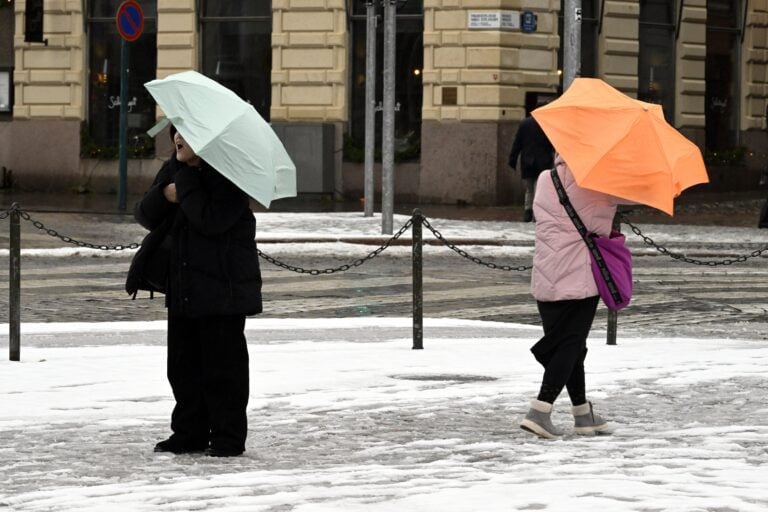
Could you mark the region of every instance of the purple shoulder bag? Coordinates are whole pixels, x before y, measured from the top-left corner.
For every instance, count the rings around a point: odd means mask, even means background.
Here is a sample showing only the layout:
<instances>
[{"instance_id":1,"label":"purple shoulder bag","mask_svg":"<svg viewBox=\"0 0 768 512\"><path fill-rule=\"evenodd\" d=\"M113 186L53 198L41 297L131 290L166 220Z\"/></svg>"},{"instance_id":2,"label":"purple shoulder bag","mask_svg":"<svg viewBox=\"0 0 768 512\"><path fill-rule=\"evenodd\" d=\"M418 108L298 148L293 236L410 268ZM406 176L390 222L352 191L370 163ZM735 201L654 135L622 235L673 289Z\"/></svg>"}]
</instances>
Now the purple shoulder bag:
<instances>
[{"instance_id":1,"label":"purple shoulder bag","mask_svg":"<svg viewBox=\"0 0 768 512\"><path fill-rule=\"evenodd\" d=\"M632 259L630 251L626 246L624 235L617 231L612 231L609 237L603 237L588 231L570 202L555 169L552 169L551 175L561 203L590 250L591 258L591 268L600 296L609 310L616 311L622 309L630 303L633 289L632 270Z\"/></svg>"}]
</instances>

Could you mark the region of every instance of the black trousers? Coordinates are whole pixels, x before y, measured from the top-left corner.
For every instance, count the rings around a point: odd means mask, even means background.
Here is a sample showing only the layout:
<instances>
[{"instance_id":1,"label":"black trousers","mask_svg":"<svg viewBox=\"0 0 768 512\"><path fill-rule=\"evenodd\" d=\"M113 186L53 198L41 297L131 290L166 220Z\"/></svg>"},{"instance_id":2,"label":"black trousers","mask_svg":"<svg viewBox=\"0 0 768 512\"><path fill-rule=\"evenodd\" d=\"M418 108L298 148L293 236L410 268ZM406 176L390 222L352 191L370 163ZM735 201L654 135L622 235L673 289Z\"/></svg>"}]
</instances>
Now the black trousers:
<instances>
[{"instance_id":1,"label":"black trousers","mask_svg":"<svg viewBox=\"0 0 768 512\"><path fill-rule=\"evenodd\" d=\"M246 411L249 395L249 359L244 331L245 315L201 317L192 318L168 312L168 347L167 376L176 401L171 420L171 428L175 436L186 442L209 442L213 448L244 451L247 432L247 418Z\"/></svg>"},{"instance_id":2,"label":"black trousers","mask_svg":"<svg viewBox=\"0 0 768 512\"><path fill-rule=\"evenodd\" d=\"M584 362L587 352L586 341L595 315L599 296L582 299L547 302L537 302L545 335L530 349L544 369L539 399L552 404L565 386L574 406L586 403Z\"/></svg>"}]
</instances>

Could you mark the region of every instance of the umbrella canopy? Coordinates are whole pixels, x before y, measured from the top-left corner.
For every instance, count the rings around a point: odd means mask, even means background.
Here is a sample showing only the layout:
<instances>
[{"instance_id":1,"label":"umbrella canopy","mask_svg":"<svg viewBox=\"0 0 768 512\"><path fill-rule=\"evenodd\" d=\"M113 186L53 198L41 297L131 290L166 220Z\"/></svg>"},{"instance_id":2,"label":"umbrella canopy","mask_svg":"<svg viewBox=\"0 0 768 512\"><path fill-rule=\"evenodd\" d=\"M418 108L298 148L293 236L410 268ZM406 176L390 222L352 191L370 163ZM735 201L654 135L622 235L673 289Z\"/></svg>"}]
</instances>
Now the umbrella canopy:
<instances>
[{"instance_id":1,"label":"umbrella canopy","mask_svg":"<svg viewBox=\"0 0 768 512\"><path fill-rule=\"evenodd\" d=\"M250 104L244 101L233 92L211 79L194 71L186 71L146 83L145 86L166 115L195 153L244 191L267 208L273 199L296 196L296 168L280 140L269 125Z\"/></svg>"},{"instance_id":2,"label":"umbrella canopy","mask_svg":"<svg viewBox=\"0 0 768 512\"><path fill-rule=\"evenodd\" d=\"M557 150L568 164L580 186L657 208L669 214L673 215L673 199L685 189L694 185L709 182L701 153L699 148L666 122L660 106L630 98L599 79L577 78L560 98L533 111L533 115Z\"/></svg>"}]
</instances>

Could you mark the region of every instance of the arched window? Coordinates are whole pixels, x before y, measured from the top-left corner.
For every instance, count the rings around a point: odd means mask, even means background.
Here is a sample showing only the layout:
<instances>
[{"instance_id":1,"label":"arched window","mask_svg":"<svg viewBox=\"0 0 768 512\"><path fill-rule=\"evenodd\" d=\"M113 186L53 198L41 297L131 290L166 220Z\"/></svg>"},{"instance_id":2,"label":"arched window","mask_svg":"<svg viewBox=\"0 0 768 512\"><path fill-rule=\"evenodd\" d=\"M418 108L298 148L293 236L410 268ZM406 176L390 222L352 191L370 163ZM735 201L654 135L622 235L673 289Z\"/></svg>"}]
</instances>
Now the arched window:
<instances>
[{"instance_id":1,"label":"arched window","mask_svg":"<svg viewBox=\"0 0 768 512\"><path fill-rule=\"evenodd\" d=\"M272 15L271 2L264 0L254 1L202 0L200 19L201 27L202 73L232 90L255 107L265 120L269 120L271 103L271 74L272 52L271 47Z\"/></svg>"},{"instance_id":2,"label":"arched window","mask_svg":"<svg viewBox=\"0 0 768 512\"><path fill-rule=\"evenodd\" d=\"M398 158L417 158L420 154L423 87L421 74L423 67L423 0L401 0L397 2L396 19L396 31L395 102L399 105L399 109L395 114L395 148ZM350 86L351 104L349 134L353 145L360 148L364 148L365 116L366 47L366 20L367 0L353 0L350 19L351 31L351 81ZM376 103L383 102L383 32L382 7L376 1L378 18L377 32L376 81ZM376 117L376 147L381 148L381 116L379 111Z\"/></svg>"},{"instance_id":3,"label":"arched window","mask_svg":"<svg viewBox=\"0 0 768 512\"><path fill-rule=\"evenodd\" d=\"M638 77L638 99L645 101L662 105L665 117L669 123L674 124L675 72L675 32L674 15L675 3L667 0L641 0L640 5Z\"/></svg>"},{"instance_id":4,"label":"arched window","mask_svg":"<svg viewBox=\"0 0 768 512\"><path fill-rule=\"evenodd\" d=\"M88 46L88 102L87 129L84 133L82 151L85 157L104 158L116 157L119 143L119 131L121 59L122 38L118 32L116 22L117 11L123 0L100 0L89 2L87 14ZM156 4L156 0L142 0L141 5L145 20L142 34L137 41L128 43L130 48L128 88L128 147L130 156L152 156L154 149L154 141L144 133L155 124L155 103L142 84L156 78Z\"/></svg>"}]
</instances>

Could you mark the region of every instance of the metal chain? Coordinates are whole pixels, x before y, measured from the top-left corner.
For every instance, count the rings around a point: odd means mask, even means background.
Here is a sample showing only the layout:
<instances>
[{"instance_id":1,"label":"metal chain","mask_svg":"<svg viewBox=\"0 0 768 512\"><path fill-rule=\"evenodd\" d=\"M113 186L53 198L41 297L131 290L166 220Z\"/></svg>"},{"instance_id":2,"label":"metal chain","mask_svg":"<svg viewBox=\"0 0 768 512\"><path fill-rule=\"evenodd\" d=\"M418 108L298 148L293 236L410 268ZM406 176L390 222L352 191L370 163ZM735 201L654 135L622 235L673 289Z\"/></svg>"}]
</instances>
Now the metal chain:
<instances>
[{"instance_id":1,"label":"metal chain","mask_svg":"<svg viewBox=\"0 0 768 512\"><path fill-rule=\"evenodd\" d=\"M318 275L323 274L332 274L337 272L341 272L349 270L375 258L391 245L391 243L401 237L413 225L413 218L411 218L401 227L399 231L388 240L381 246L364 257L360 258L349 264L345 264L335 268L317 269L306 269L299 267L286 264L264 253L259 249L257 249L258 255L267 261L275 265L290 271L302 274Z\"/></svg>"},{"instance_id":2,"label":"metal chain","mask_svg":"<svg viewBox=\"0 0 768 512\"><path fill-rule=\"evenodd\" d=\"M522 266L514 267L507 265L498 265L494 263L484 261L477 257L472 256L464 250L459 248L454 244L448 242L438 230L431 226L431 224L424 218L422 222L424 226L432 232L435 237L445 245L463 257L477 264L485 266L492 269L496 269L508 271L526 271L531 269L531 266Z\"/></svg>"},{"instance_id":3,"label":"metal chain","mask_svg":"<svg viewBox=\"0 0 768 512\"><path fill-rule=\"evenodd\" d=\"M654 248L659 252L681 262L703 266L724 266L745 262L749 259L759 257L768 251L768 245L749 254L717 261L710 260L706 261L687 257L683 254L673 252L655 242L630 221L623 212L618 213L622 222L628 225L637 236L641 237L645 244ZM381 246L364 257L360 258L349 264L345 264L335 268L317 269L306 269L284 263L258 250L258 255L267 261L275 265L294 272L313 275L330 274L349 270L375 258L390 246L393 242L401 237L413 224L413 216L401 227L399 231ZM15 205L0 213L0 220L8 218L15 209L19 216L39 230L66 243L80 247L106 251L113 250L137 249L142 244L136 243L108 245L102 244L98 245L82 241L60 234L56 230L46 227L42 222L35 220L26 212ZM466 251L449 242L440 232L432 226L426 218L422 218L423 225L432 232L434 236L446 246L461 256L475 263L493 269L508 271L524 271L531 270L532 266L520 266L498 265L471 255Z\"/></svg>"},{"instance_id":4,"label":"metal chain","mask_svg":"<svg viewBox=\"0 0 768 512\"><path fill-rule=\"evenodd\" d=\"M80 247L107 251L112 250L118 251L126 249L137 249L141 244L137 243L109 245L97 245L77 240L67 236L59 234L56 230L48 228L41 222L35 220L25 211L13 207L8 212L8 213L15 208L18 212L20 217L26 221L30 222L34 227L53 237L58 238L64 242L70 244Z\"/></svg>"},{"instance_id":5,"label":"metal chain","mask_svg":"<svg viewBox=\"0 0 768 512\"><path fill-rule=\"evenodd\" d=\"M722 266L745 262L750 258L760 257L764 252L768 251L768 245L762 248L754 251L748 255L740 255L735 258L716 261L707 261L690 258L682 254L671 252L666 248L655 243L650 237L646 235L627 218L624 213L618 212L622 222L630 226L631 230L637 235L641 237L646 244L654 248L659 252L681 262L697 265L706 266Z\"/></svg>"}]
</instances>

